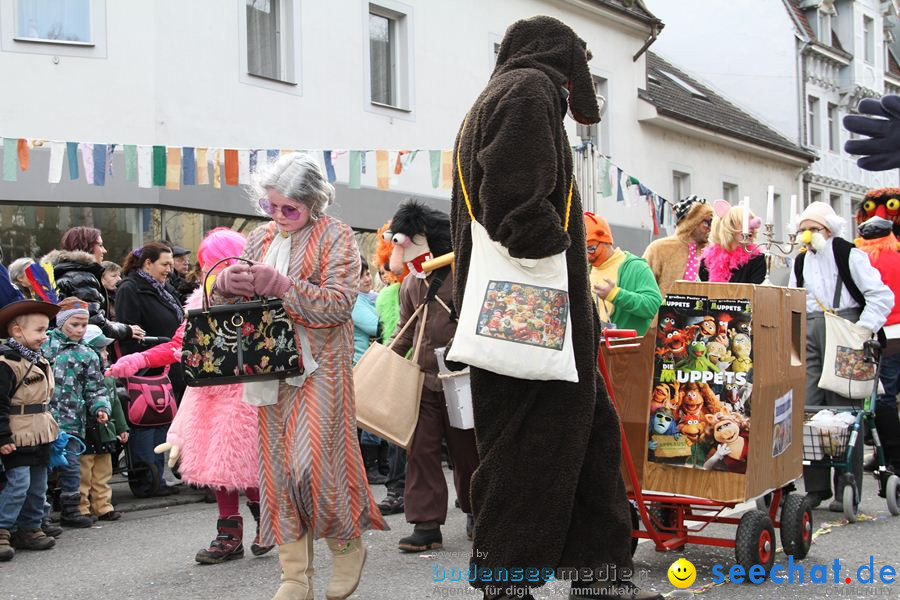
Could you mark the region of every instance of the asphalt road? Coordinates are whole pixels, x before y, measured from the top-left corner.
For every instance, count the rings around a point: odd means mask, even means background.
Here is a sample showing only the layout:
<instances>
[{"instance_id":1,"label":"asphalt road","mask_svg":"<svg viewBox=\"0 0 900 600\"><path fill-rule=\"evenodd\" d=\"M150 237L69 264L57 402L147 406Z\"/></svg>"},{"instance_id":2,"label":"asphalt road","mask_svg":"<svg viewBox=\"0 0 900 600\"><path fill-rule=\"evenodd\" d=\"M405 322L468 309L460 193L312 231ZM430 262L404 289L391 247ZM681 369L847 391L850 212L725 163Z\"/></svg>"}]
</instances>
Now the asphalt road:
<instances>
[{"instance_id":1,"label":"asphalt road","mask_svg":"<svg viewBox=\"0 0 900 600\"><path fill-rule=\"evenodd\" d=\"M81 530L67 530L50 552L20 552L12 562L0 563L0 598L11 600L72 598L96 600L149 599L269 600L278 586L279 567L275 551L262 557L252 557L247 546L246 558L221 565L201 566L194 562L193 555L215 536L216 505L197 503L198 493L187 491L176 497L137 502L128 499L121 485L116 488L120 508L128 511L122 521ZM392 531L366 533L369 556L362 582L354 598L382 600L433 598L482 598L463 582L434 581L435 564L444 569L465 568L472 545L465 538L465 517L453 505L452 490L448 522L444 528L444 549L430 554L400 554L395 545L411 528L400 514L388 517ZM729 600L787 598L900 598L900 584L776 584L770 581L759 585L727 583L710 587L713 565L722 564L726 572L734 562L734 549L689 545L681 552L657 553L648 542L639 545L634 562L650 586L663 594L674 591L665 574L671 562L683 556L694 564L699 574L692 588L701 600ZM838 515L821 509L814 512L816 539L804 564L808 569L815 563L829 565L828 580L835 557L842 563L841 576L852 574L872 556L876 571L889 564L900 574L900 517L890 517L883 500L874 496L874 481L866 479L861 511L865 516L855 524L845 524ZM323 598L330 570L330 557L323 541L316 542L316 598ZM567 584L553 581L534 593L537 598L567 598ZM709 528L706 533L734 538L734 527ZM244 507L248 531L252 531L251 515ZM376 486L374 493L379 500L384 494L384 487ZM775 562L786 565L787 558L780 552Z\"/></svg>"}]
</instances>

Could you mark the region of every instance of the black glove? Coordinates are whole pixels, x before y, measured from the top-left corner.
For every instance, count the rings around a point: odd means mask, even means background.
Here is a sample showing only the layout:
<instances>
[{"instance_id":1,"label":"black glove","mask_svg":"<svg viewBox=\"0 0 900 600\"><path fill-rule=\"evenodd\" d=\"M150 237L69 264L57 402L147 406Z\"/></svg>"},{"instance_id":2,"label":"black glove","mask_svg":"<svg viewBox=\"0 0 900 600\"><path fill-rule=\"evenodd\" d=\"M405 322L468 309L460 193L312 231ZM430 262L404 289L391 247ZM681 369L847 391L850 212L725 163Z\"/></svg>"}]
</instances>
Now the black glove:
<instances>
[{"instance_id":1,"label":"black glove","mask_svg":"<svg viewBox=\"0 0 900 600\"><path fill-rule=\"evenodd\" d=\"M871 171L882 171L900 167L900 95L886 95L879 100L869 98L861 100L857 108L861 115L848 115L843 118L844 127L851 132L867 136L870 139L851 140L847 141L844 148L849 154L864 155L856 161L860 168Z\"/></svg>"}]
</instances>

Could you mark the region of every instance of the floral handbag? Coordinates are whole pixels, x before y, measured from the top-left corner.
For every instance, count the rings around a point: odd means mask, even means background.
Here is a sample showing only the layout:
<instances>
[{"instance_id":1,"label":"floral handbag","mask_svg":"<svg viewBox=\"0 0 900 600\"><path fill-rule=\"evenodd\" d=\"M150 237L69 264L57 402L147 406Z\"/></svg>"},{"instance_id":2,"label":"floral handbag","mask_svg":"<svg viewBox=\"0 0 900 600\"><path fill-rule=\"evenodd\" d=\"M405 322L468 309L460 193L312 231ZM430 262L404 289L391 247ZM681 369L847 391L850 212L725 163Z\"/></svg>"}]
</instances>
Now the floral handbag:
<instances>
[{"instance_id":1,"label":"floral handbag","mask_svg":"<svg viewBox=\"0 0 900 600\"><path fill-rule=\"evenodd\" d=\"M288 315L280 299L261 298L247 302L210 306L206 281L217 265L229 260L240 260L253 264L245 259L230 257L219 261L209 269L203 283L203 308L188 310L182 348L182 361L187 386L198 387L231 384L240 382L284 379L303 374L303 364L292 318Z\"/></svg>"}]
</instances>

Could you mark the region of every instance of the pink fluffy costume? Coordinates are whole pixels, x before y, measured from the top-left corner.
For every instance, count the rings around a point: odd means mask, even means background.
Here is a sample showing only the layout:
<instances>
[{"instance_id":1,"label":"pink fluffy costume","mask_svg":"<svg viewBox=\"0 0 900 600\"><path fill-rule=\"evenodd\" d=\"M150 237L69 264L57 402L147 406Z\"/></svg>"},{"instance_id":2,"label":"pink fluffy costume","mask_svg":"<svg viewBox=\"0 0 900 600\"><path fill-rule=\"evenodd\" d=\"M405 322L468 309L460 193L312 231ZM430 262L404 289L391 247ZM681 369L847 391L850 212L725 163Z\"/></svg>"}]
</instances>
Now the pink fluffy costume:
<instances>
[{"instance_id":1,"label":"pink fluffy costume","mask_svg":"<svg viewBox=\"0 0 900 600\"><path fill-rule=\"evenodd\" d=\"M205 387L188 387L168 432L166 444L157 448L158 452L171 449L170 464L177 460L183 481L200 486L208 486L214 490L219 508L218 535L208 548L200 550L195 558L202 564L214 564L243 557L243 525L238 506L240 491L248 497L248 507L257 523L257 536L250 548L254 555L262 555L273 547L258 545L259 495L259 471L257 433L257 408L243 402L243 384ZM117 377L128 376L140 369L163 366L180 361L185 323L181 324L170 343L159 345L141 353L123 357L109 370ZM204 272L219 260L242 254L246 241L242 235L229 229L220 228L209 232L201 243L197 256ZM203 289L202 285L189 298L185 307L189 310L202 307ZM226 268L230 262L219 266Z\"/></svg>"}]
</instances>

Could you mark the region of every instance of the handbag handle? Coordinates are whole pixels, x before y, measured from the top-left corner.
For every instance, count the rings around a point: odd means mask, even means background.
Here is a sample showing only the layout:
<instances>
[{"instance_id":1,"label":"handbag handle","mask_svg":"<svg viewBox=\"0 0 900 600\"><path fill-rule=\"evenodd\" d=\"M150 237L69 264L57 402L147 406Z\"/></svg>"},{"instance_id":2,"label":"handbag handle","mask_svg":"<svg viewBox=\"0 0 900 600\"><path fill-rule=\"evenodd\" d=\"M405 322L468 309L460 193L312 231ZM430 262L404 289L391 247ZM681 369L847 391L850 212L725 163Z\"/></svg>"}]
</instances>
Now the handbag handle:
<instances>
[{"instance_id":1,"label":"handbag handle","mask_svg":"<svg viewBox=\"0 0 900 600\"><path fill-rule=\"evenodd\" d=\"M203 294L203 312L207 313L210 307L210 303L207 284L209 278L217 266L227 261L242 261L252 266L255 263L251 260L240 257L225 257L212 265L206 272L204 277L202 286ZM264 306L267 304L268 298L258 298L262 301Z\"/></svg>"},{"instance_id":2,"label":"handbag handle","mask_svg":"<svg viewBox=\"0 0 900 600\"><path fill-rule=\"evenodd\" d=\"M457 157L456 155L457 168L460 184L471 221L476 221L476 219L464 179L461 166L460 153L460 143L457 147ZM567 199L564 223L564 230L568 232L570 217L571 207L574 185L574 173L570 183ZM469 115L467 114L461 127L459 137L460 142L466 127Z\"/></svg>"}]
</instances>

